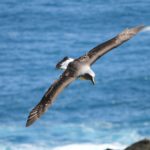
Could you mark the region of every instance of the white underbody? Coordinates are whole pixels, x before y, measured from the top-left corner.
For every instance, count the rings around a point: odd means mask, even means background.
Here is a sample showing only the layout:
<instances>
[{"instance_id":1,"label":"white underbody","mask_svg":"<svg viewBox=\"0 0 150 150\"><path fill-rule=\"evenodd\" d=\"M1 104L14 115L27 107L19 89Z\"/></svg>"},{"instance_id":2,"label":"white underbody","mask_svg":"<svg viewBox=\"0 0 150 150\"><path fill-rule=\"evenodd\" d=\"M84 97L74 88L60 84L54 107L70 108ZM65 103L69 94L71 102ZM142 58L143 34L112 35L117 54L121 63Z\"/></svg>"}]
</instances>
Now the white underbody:
<instances>
[{"instance_id":1,"label":"white underbody","mask_svg":"<svg viewBox=\"0 0 150 150\"><path fill-rule=\"evenodd\" d=\"M90 67L91 66L86 65L85 66L84 65L80 71L80 75L89 74L93 77L95 77L95 73L93 71ZM62 62L61 67L60 65L60 69L65 70L67 69L69 63L75 60L72 58L68 58L66 61Z\"/></svg>"},{"instance_id":2,"label":"white underbody","mask_svg":"<svg viewBox=\"0 0 150 150\"><path fill-rule=\"evenodd\" d=\"M95 77L95 73L94 72L90 67L91 66L86 65L82 67L80 73L80 75L89 74L93 77Z\"/></svg>"}]
</instances>

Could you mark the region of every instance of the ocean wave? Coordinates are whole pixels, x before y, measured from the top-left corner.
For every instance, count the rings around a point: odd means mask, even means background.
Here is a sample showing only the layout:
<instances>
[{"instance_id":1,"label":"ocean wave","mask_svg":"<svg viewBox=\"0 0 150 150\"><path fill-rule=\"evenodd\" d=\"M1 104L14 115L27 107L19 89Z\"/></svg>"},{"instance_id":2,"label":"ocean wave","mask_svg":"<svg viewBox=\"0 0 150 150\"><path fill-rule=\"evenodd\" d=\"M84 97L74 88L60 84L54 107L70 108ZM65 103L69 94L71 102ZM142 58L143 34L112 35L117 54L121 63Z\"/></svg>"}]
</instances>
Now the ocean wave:
<instances>
[{"instance_id":1,"label":"ocean wave","mask_svg":"<svg viewBox=\"0 0 150 150\"><path fill-rule=\"evenodd\" d=\"M150 26L148 26L143 29L144 32L149 31L150 31Z\"/></svg>"},{"instance_id":2,"label":"ocean wave","mask_svg":"<svg viewBox=\"0 0 150 150\"><path fill-rule=\"evenodd\" d=\"M41 150L104 150L108 148L120 150L122 150L127 146L123 145L119 144L120 143L106 144L93 144L89 143L83 144L72 144L56 147L53 148L47 145L40 145L24 144L12 144L6 143L2 145L0 145L0 149L3 150L25 150L29 149L30 150L38 150L36 149Z\"/></svg>"},{"instance_id":3,"label":"ocean wave","mask_svg":"<svg viewBox=\"0 0 150 150\"><path fill-rule=\"evenodd\" d=\"M108 148L113 149L122 150L127 146L123 145L119 144L120 143L108 144L92 144L89 143L85 144L75 144L67 145L59 147L57 147L51 150L106 150Z\"/></svg>"},{"instance_id":4,"label":"ocean wave","mask_svg":"<svg viewBox=\"0 0 150 150\"><path fill-rule=\"evenodd\" d=\"M42 135L43 133L43 129L41 134L35 134L33 130L30 130L30 133L27 133L28 131L21 130L23 131L22 133L15 128L13 128L7 129L7 133L5 133L5 137L1 138L0 141L0 150L27 150L25 149L34 150L77 150L104 150L107 148L122 150L124 147L124 145L128 145L136 141L144 138L145 137L141 136L137 130L129 129L121 129L117 128L117 129L110 128L110 123L108 127L104 128L105 123L100 123L96 124L93 124L94 128L92 128L92 126L81 124L77 126L78 125L70 125L64 124L63 126L59 124L59 129L56 125L55 128L52 127L53 132L45 132L43 137ZM8 137L12 135L16 136L14 140L12 139L9 140ZM32 141L33 140L26 141L26 139L30 139L32 137L31 136L35 139ZM3 134L4 128L0 131L1 134ZM22 136L26 137L21 140L20 137L23 137ZM32 135L31 135L31 131L33 131L33 135ZM68 145L63 145L66 144Z\"/></svg>"},{"instance_id":5,"label":"ocean wave","mask_svg":"<svg viewBox=\"0 0 150 150\"><path fill-rule=\"evenodd\" d=\"M7 143L3 143L5 144L0 144L0 150L53 150L48 146L44 145L40 145L28 144L17 144Z\"/></svg>"}]
</instances>

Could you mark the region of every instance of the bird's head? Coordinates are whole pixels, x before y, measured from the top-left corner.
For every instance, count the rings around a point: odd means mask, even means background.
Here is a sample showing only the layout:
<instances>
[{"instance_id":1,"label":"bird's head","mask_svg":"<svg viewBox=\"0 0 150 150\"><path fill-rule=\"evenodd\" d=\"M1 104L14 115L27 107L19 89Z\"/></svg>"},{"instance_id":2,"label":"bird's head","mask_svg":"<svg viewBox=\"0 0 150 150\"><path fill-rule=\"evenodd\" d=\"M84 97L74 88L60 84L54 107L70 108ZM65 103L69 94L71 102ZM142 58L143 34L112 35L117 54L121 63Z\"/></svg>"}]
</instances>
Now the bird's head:
<instances>
[{"instance_id":1,"label":"bird's head","mask_svg":"<svg viewBox=\"0 0 150 150\"><path fill-rule=\"evenodd\" d=\"M93 72L88 72L90 73L86 73L84 76L84 79L89 80L93 83L94 86L95 84L95 73Z\"/></svg>"},{"instance_id":2,"label":"bird's head","mask_svg":"<svg viewBox=\"0 0 150 150\"><path fill-rule=\"evenodd\" d=\"M93 77L94 76L90 76L90 79L93 84L94 86L95 84L95 76Z\"/></svg>"},{"instance_id":3,"label":"bird's head","mask_svg":"<svg viewBox=\"0 0 150 150\"><path fill-rule=\"evenodd\" d=\"M90 79L93 84L94 86L95 84L95 75L94 71L90 68L88 72L89 77L89 81Z\"/></svg>"},{"instance_id":4,"label":"bird's head","mask_svg":"<svg viewBox=\"0 0 150 150\"><path fill-rule=\"evenodd\" d=\"M94 86L95 84L95 74L94 76L90 74L89 75L89 79L93 84Z\"/></svg>"},{"instance_id":5,"label":"bird's head","mask_svg":"<svg viewBox=\"0 0 150 150\"><path fill-rule=\"evenodd\" d=\"M70 58L66 56L67 57L65 57L60 61L56 64L56 68L59 69L66 70L68 66L69 63L75 60L72 58Z\"/></svg>"}]
</instances>

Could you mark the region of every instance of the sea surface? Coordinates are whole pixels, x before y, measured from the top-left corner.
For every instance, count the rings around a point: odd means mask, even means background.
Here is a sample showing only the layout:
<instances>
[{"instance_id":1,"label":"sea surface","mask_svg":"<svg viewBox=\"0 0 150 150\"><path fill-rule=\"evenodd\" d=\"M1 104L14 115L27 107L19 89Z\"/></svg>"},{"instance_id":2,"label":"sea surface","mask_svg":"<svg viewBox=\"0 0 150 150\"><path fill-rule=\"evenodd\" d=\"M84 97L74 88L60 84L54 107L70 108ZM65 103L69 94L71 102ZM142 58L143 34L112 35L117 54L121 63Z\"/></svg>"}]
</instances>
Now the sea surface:
<instances>
[{"instance_id":1,"label":"sea surface","mask_svg":"<svg viewBox=\"0 0 150 150\"><path fill-rule=\"evenodd\" d=\"M144 138L150 138L150 25L150 0L93 0L28 0L24 1L14 0L1 0L0 3L0 150L97 150L103 150L106 148L112 148L121 149L132 143ZM94 86L88 81L77 80L61 93L51 108L36 122L28 128L24 127L29 113L34 106L38 103L45 92L53 82L61 75L62 71L56 70L55 64L65 56L76 58L84 54L98 44L111 38L126 28L144 24L148 27L132 39L121 46L108 53L95 63L92 67L96 74L96 85Z\"/></svg>"}]
</instances>

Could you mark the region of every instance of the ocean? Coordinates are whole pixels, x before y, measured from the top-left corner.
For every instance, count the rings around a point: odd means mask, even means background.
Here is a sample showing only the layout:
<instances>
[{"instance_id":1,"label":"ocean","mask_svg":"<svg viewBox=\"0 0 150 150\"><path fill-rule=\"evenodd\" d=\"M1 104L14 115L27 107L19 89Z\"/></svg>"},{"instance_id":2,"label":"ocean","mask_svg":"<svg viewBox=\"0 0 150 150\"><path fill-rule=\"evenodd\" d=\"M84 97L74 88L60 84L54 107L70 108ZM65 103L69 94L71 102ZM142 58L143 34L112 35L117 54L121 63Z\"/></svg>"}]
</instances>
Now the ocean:
<instances>
[{"instance_id":1,"label":"ocean","mask_svg":"<svg viewBox=\"0 0 150 150\"><path fill-rule=\"evenodd\" d=\"M0 3L0 150L99 150L103 150L107 148L122 149L128 145L141 139L150 137L150 41L150 4L149 0L122 0L118 1L114 0L70 0L28 0L24 1L12 0L1 0ZM97 45L113 37L124 29L136 26L142 24L148 27L132 39L124 44L108 53L96 62L92 67L96 74L96 85L93 85L88 81L77 80L61 93L51 108L36 122L31 126L27 128L25 126L28 115L31 110L40 100L45 92L54 81L61 75L62 71L56 70L55 64L65 56L76 58L84 54Z\"/></svg>"}]
</instances>

